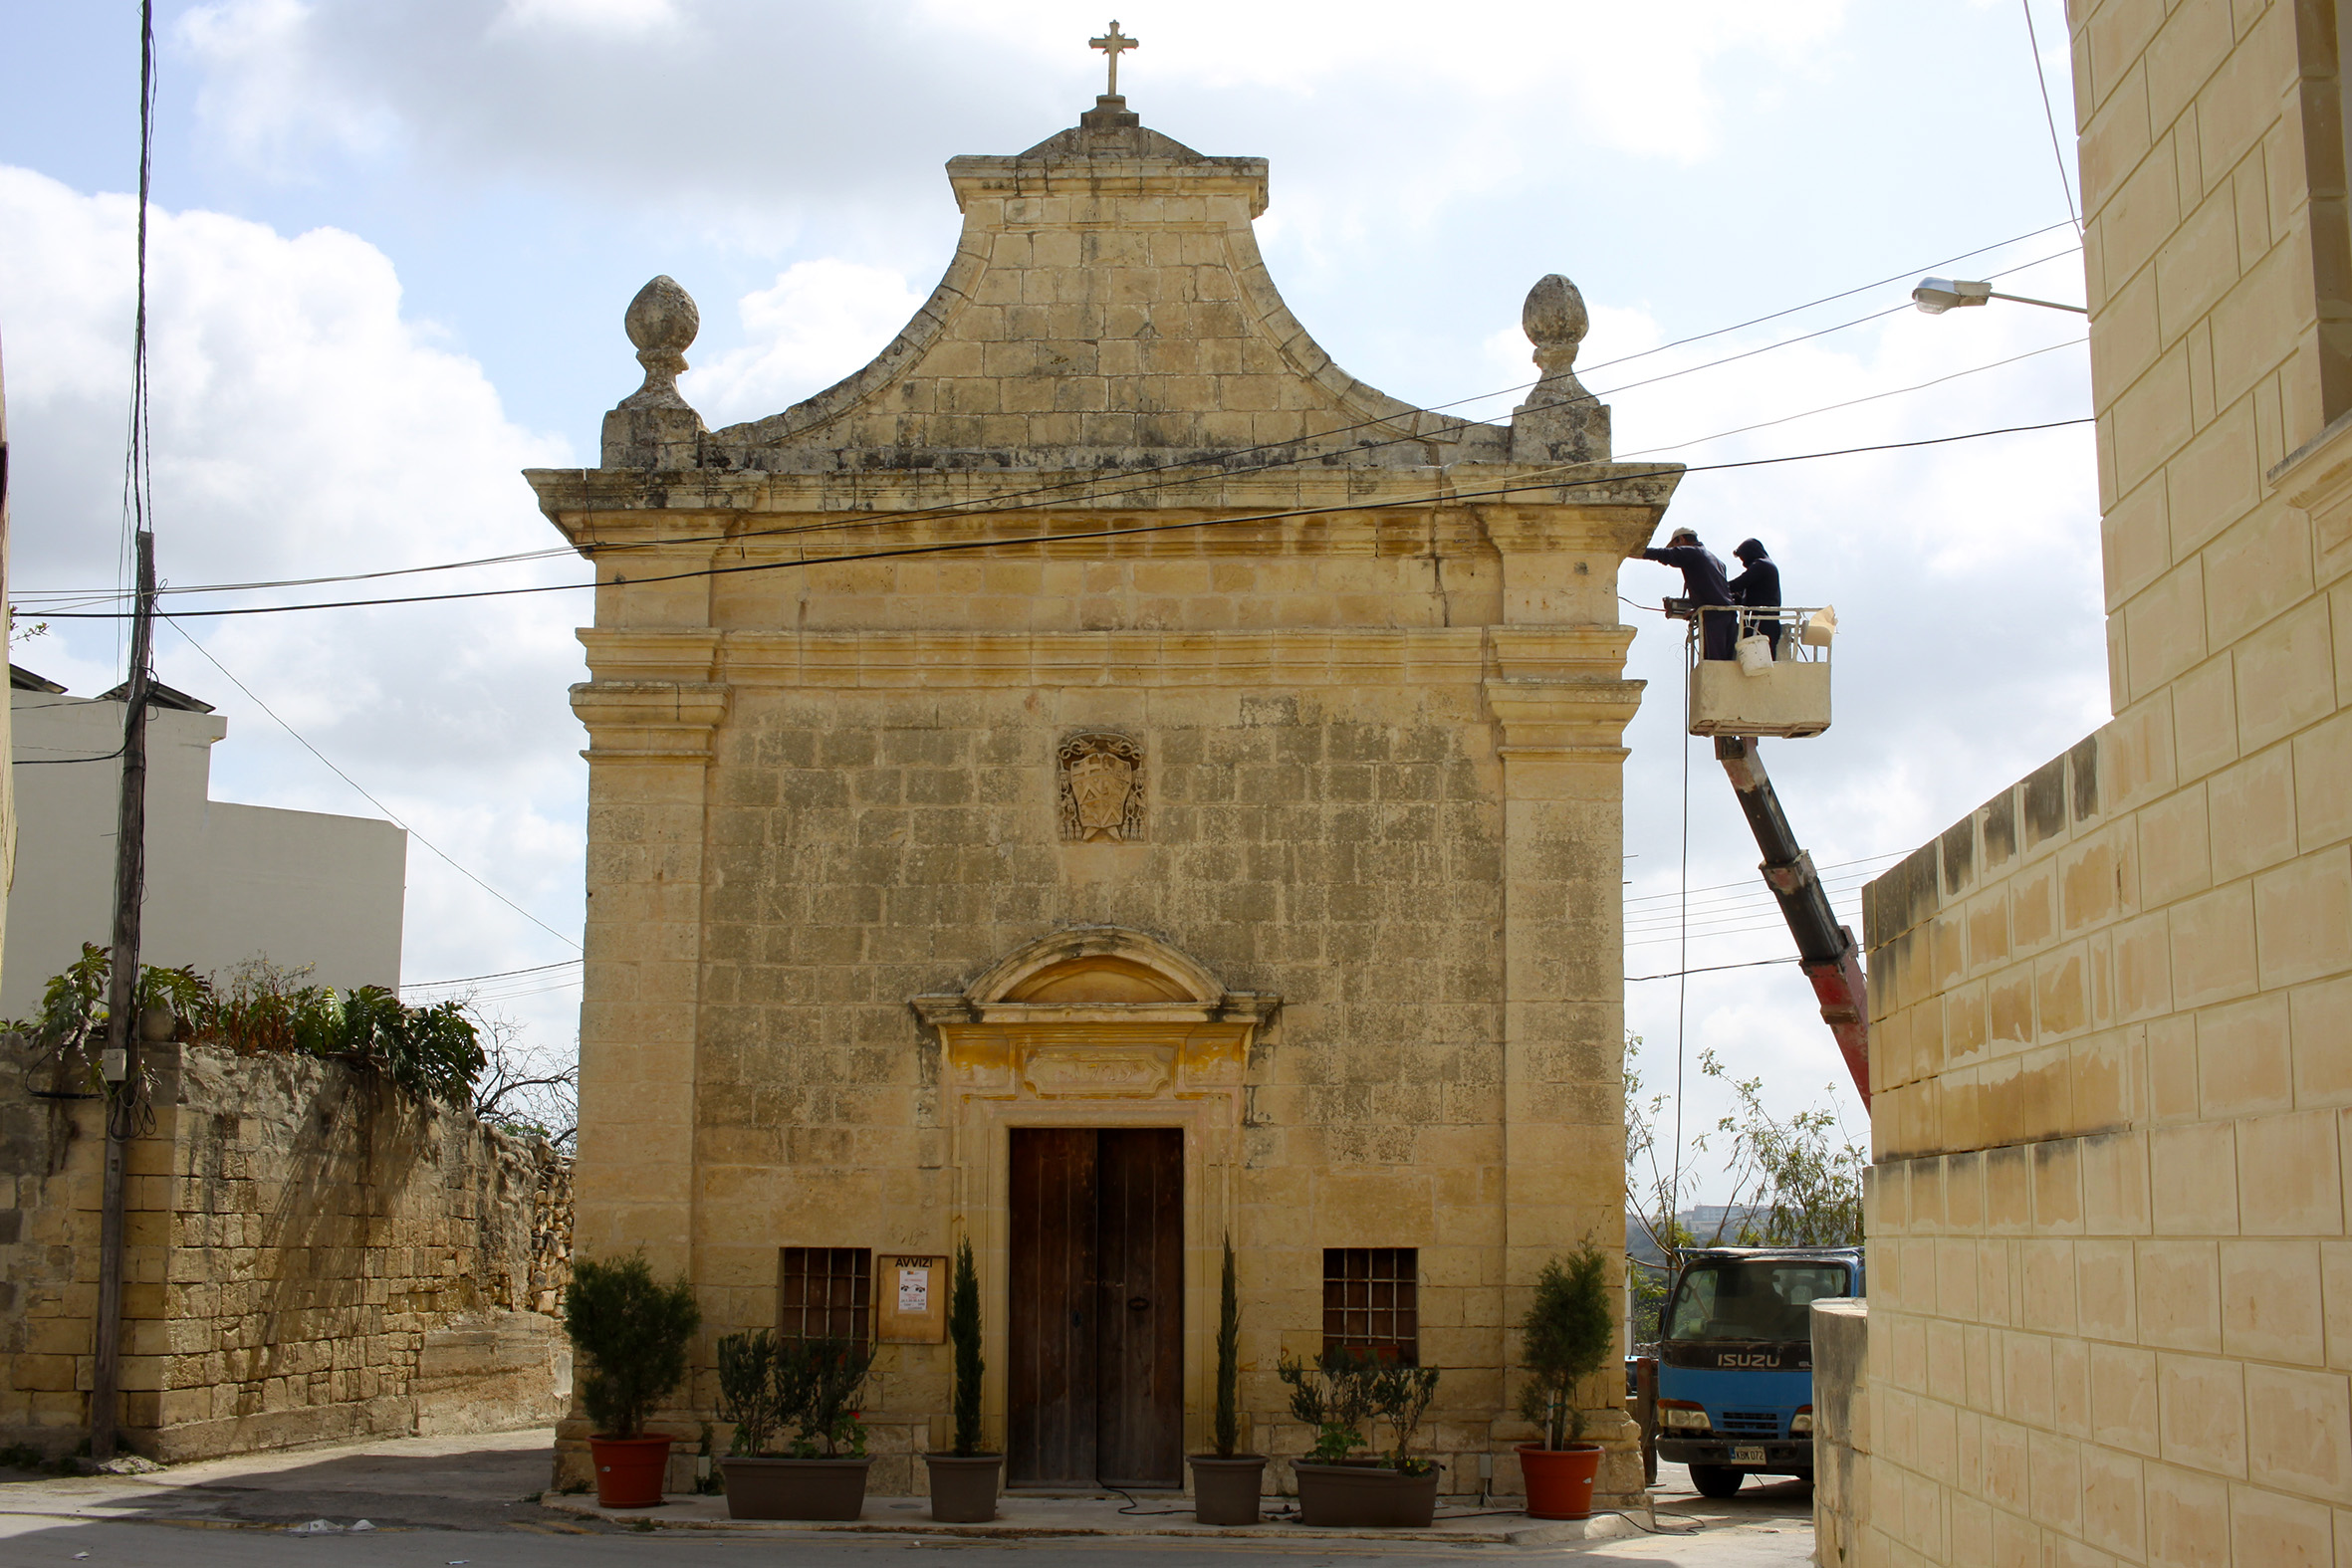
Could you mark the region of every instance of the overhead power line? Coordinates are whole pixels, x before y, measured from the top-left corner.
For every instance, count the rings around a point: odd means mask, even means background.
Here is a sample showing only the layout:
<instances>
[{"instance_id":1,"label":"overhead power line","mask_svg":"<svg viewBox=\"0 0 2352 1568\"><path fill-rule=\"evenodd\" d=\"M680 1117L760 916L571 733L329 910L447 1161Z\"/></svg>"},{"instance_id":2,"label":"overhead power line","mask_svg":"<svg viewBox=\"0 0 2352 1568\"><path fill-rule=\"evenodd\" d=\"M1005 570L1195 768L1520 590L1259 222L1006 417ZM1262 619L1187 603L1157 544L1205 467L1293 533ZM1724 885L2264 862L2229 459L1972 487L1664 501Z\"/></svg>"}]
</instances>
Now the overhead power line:
<instances>
[{"instance_id":1,"label":"overhead power line","mask_svg":"<svg viewBox=\"0 0 2352 1568\"><path fill-rule=\"evenodd\" d=\"M389 819L451 867L501 903L561 941L577 949L582 944L548 924L448 854L366 789L285 721L170 615L164 617L194 650L310 754Z\"/></svg>"},{"instance_id":2,"label":"overhead power line","mask_svg":"<svg viewBox=\"0 0 2352 1568\"><path fill-rule=\"evenodd\" d=\"M752 539L799 533L896 526L926 518L999 510L1030 510L1019 503L1104 484L1096 475L1006 493L981 504L963 503L866 519L838 520L822 525L676 538L654 543L632 542L566 546L415 566L296 578L166 586L167 594L201 594L309 586L588 556L592 558L700 543L740 544ZM1320 449L1301 452L1294 441L1238 449L1212 460L1152 465L1120 473L1123 488L1091 491L1082 501L1102 501L1164 487L1165 474L1183 470L1213 470L1222 475L1267 471L1320 461L1327 453ZM1579 368L1586 375L1810 309L1915 276L1921 269L1913 270L1745 322ZM1602 397L1713 368L1896 315L1910 308L1907 303L1792 337L1595 392ZM1398 417L1436 412L1523 391L1537 383L1528 380L1501 389L1363 421L1322 433L1320 440L1378 426L1392 426ZM48 604L68 600L107 601L118 595L107 590L58 590L20 591L19 602ZM1943 266L2047 233L2047 228L1926 265ZM1409 433L1355 444L1355 451L1426 441L1426 436ZM2077 246L1989 274L1997 278L2035 267L2081 248ZM1277 454L1263 463L1245 464L1242 460L1264 453Z\"/></svg>"},{"instance_id":3,"label":"overhead power line","mask_svg":"<svg viewBox=\"0 0 2352 1568\"><path fill-rule=\"evenodd\" d=\"M1679 979L1689 975L1712 973L1721 971L1800 963L1798 957L1786 957L1733 964L1706 966L1648 975L1624 977L1625 983L1630 984L1669 979Z\"/></svg>"},{"instance_id":4,"label":"overhead power line","mask_svg":"<svg viewBox=\"0 0 2352 1568\"><path fill-rule=\"evenodd\" d=\"M2028 433L2092 423L2092 415L2072 418L1808 453L1699 465L1673 465L1644 473L1614 474L1584 481L1557 477L1474 491L1441 490L1427 496L1387 502L1358 502L1119 528L962 541L705 567L619 581L641 585L758 571L793 569L894 558L1073 543L1274 522L1306 517L1422 508L1541 491L1564 491L1601 485L1929 447L2009 434ZM176 611L174 619L212 618L508 597L585 590L600 584L561 583L381 598ZM123 611L43 612L56 618L112 620Z\"/></svg>"},{"instance_id":5,"label":"overhead power line","mask_svg":"<svg viewBox=\"0 0 2352 1568\"><path fill-rule=\"evenodd\" d=\"M1922 390L1970 375L1999 368L2060 349L2085 344L2088 338L2072 338L1989 363L1950 373L1905 387L1880 392L1696 438L1626 454L1628 458L1646 456L1660 452L1671 451L1771 427L1885 398Z\"/></svg>"},{"instance_id":6,"label":"overhead power line","mask_svg":"<svg viewBox=\"0 0 2352 1568\"><path fill-rule=\"evenodd\" d=\"M1903 849L1820 866L1815 869L1823 872L1873 864L1882 861L1902 858L1917 851L1913 849ZM1693 894L1755 886L1755 879L1749 878L1741 881L1690 889ZM1627 905L1657 901L1678 899L1681 895L1673 890L1663 893L1630 897L1624 901Z\"/></svg>"},{"instance_id":7,"label":"overhead power line","mask_svg":"<svg viewBox=\"0 0 2352 1568\"><path fill-rule=\"evenodd\" d=\"M434 981L404 982L399 989L405 991L445 990L483 982L539 975L560 969L581 965L585 961L580 958L570 958L547 964L506 971Z\"/></svg>"},{"instance_id":8,"label":"overhead power line","mask_svg":"<svg viewBox=\"0 0 2352 1568\"><path fill-rule=\"evenodd\" d=\"M2080 232L2082 225L2057 128L2044 66L2038 46L2037 32L2032 14L2031 0L2021 0L2024 17L2047 128L2071 224Z\"/></svg>"}]
</instances>

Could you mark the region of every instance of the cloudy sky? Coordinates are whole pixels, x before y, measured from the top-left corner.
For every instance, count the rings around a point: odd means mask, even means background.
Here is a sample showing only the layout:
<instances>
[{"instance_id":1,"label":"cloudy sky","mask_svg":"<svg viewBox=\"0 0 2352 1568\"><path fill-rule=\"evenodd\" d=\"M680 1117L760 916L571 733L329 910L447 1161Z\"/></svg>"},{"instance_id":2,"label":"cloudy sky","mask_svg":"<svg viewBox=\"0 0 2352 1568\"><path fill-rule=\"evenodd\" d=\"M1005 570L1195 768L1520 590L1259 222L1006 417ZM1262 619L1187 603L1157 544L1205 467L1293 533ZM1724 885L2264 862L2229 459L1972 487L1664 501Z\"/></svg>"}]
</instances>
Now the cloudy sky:
<instances>
[{"instance_id":1,"label":"cloudy sky","mask_svg":"<svg viewBox=\"0 0 2352 1568\"><path fill-rule=\"evenodd\" d=\"M1101 12L1056 0L162 0L151 257L156 531L164 577L184 583L299 577L536 551L556 542L516 470L592 460L599 413L637 383L619 314L645 278L666 271L697 296L705 327L683 387L713 425L773 412L864 363L934 285L958 228L944 160L1020 149L1071 122L1099 89ZM2071 81L2059 0L1970 0L1935 8L1826 0L1305 5L1284 0L1124 0L1122 84L1146 122L1206 152L1273 159L1262 245L1294 311L1346 369L1411 402L1503 414L1531 373L1517 319L1528 285L1551 270L1574 277L1594 312L1582 367L1615 406L1618 451L1713 465L2079 418L2089 402L2080 317L2010 305L1926 319L1905 305L1918 274L2004 275L2009 292L2080 302L2083 272L2026 28L2029 7L2072 181ZM1791 601L1839 607L1836 728L1766 753L1799 834L1846 890L2107 716L2091 435L2081 425L1913 450L1692 474L1673 511L1722 550L1753 533L1781 560ZM215 756L215 796L328 811L374 810L261 710L267 707L510 906L412 843L404 979L415 984L558 963L580 923L585 771L564 688L582 675L577 593L463 604L184 621L157 639L161 677L218 703L232 727ZM0 1L0 305L14 442L15 582L22 589L108 589L121 580L120 471L133 306L137 5ZM1786 953L1733 797L1704 746L1679 737L1679 639L1632 609L1650 701L1630 736L1629 977ZM1672 1079L1677 1037L1767 1078L1775 1104L1859 1106L1792 966L1628 984L1651 1081ZM15 657L87 695L120 679L115 626L62 620ZM572 1041L578 986L561 970L480 987L489 1004L553 1047ZM396 580L468 587L581 578L562 559ZM1632 563L1624 592L1652 605L1672 574ZM1694 1084L1685 1131L1713 1121L1722 1097Z\"/></svg>"}]
</instances>

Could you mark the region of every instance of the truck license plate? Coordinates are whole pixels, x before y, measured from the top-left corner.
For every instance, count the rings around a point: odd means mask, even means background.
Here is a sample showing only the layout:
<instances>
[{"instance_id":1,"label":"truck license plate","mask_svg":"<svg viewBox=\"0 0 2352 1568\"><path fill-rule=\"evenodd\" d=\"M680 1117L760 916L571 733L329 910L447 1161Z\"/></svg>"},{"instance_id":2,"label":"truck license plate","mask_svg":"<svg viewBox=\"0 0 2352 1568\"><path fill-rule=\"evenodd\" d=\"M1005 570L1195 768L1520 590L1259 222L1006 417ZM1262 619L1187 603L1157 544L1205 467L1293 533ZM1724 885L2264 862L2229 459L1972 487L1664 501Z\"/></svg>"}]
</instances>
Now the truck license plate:
<instances>
[{"instance_id":1,"label":"truck license plate","mask_svg":"<svg viewBox=\"0 0 2352 1568\"><path fill-rule=\"evenodd\" d=\"M1748 1464L1761 1465L1766 1462L1765 1450L1760 1446L1734 1447L1731 1452L1730 1462L1737 1464Z\"/></svg>"}]
</instances>

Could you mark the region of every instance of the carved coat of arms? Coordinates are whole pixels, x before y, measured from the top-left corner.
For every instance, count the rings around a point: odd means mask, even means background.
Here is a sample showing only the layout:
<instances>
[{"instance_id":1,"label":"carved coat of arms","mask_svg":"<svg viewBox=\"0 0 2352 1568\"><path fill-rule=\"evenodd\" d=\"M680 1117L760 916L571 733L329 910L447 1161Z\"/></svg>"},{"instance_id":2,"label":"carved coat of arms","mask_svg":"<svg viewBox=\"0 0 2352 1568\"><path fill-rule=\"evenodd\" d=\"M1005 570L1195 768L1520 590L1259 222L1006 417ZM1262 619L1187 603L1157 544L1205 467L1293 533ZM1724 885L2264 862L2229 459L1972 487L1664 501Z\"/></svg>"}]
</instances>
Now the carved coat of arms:
<instances>
[{"instance_id":1,"label":"carved coat of arms","mask_svg":"<svg viewBox=\"0 0 2352 1568\"><path fill-rule=\"evenodd\" d=\"M1084 842L1127 842L1142 837L1144 801L1143 755L1139 743L1114 733L1087 733L1069 737L1058 748L1059 811L1063 839Z\"/></svg>"}]
</instances>

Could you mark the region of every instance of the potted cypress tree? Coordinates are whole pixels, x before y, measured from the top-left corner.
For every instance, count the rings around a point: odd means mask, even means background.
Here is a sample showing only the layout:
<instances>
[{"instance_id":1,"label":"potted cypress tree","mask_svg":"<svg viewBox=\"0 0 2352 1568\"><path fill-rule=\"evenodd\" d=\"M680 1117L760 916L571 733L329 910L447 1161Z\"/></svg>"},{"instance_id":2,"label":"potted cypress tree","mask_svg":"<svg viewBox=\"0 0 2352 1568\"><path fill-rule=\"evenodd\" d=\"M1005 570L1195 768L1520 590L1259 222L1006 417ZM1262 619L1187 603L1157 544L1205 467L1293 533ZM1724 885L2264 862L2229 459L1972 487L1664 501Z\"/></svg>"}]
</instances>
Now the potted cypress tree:
<instances>
[{"instance_id":1,"label":"potted cypress tree","mask_svg":"<svg viewBox=\"0 0 2352 1568\"><path fill-rule=\"evenodd\" d=\"M1229 1234L1224 1245L1219 1326L1216 1344L1216 1382L1213 1442L1215 1454L1192 1456L1197 1521L1205 1524L1242 1525L1259 1523L1264 1455L1238 1455L1238 1383L1239 1317L1236 1260Z\"/></svg>"},{"instance_id":2,"label":"potted cypress tree","mask_svg":"<svg viewBox=\"0 0 2352 1568\"><path fill-rule=\"evenodd\" d=\"M982 1326L979 1284L969 1239L959 1242L950 1294L948 1332L952 1350L952 1453L926 1453L933 1517L942 1522L985 1522L995 1518L1003 1455L982 1453L981 1401L984 1364L981 1346Z\"/></svg>"},{"instance_id":3,"label":"potted cypress tree","mask_svg":"<svg viewBox=\"0 0 2352 1568\"><path fill-rule=\"evenodd\" d=\"M1300 1522L1313 1527L1427 1527L1433 1520L1441 1469L1434 1461L1409 1456L1409 1445L1434 1397L1440 1370L1403 1365L1396 1357L1344 1345L1326 1345L1311 1368L1286 1356L1277 1371L1292 1390L1293 1416L1316 1430L1317 1440L1308 1456L1293 1462L1298 1488ZM1390 1454L1354 1458L1355 1450L1373 1447L1364 1427L1375 1421L1386 1421L1396 1442Z\"/></svg>"},{"instance_id":4,"label":"potted cypress tree","mask_svg":"<svg viewBox=\"0 0 2352 1568\"><path fill-rule=\"evenodd\" d=\"M671 1438L644 1434L645 1420L686 1375L689 1347L700 1326L700 1313L690 1283L682 1277L667 1286L656 1280L641 1250L625 1258L600 1262L587 1258L576 1263L565 1306L566 1329L582 1364L579 1395L592 1427L589 1445L600 1506L640 1507L659 1506Z\"/></svg>"},{"instance_id":5,"label":"potted cypress tree","mask_svg":"<svg viewBox=\"0 0 2352 1568\"><path fill-rule=\"evenodd\" d=\"M1602 1369L1615 1343L1606 1258L1588 1238L1572 1255L1547 1261L1537 1279L1534 1296L1521 1324L1527 1379L1520 1396L1520 1412L1539 1429L1542 1442L1518 1446L1529 1514L1537 1518L1587 1519L1602 1447L1581 1441L1586 1417L1577 1395L1578 1386Z\"/></svg>"}]
</instances>

